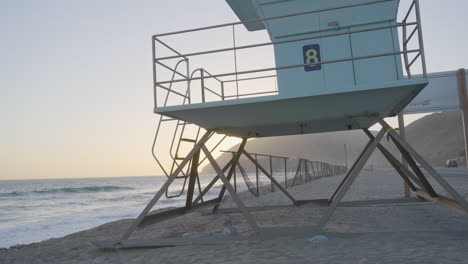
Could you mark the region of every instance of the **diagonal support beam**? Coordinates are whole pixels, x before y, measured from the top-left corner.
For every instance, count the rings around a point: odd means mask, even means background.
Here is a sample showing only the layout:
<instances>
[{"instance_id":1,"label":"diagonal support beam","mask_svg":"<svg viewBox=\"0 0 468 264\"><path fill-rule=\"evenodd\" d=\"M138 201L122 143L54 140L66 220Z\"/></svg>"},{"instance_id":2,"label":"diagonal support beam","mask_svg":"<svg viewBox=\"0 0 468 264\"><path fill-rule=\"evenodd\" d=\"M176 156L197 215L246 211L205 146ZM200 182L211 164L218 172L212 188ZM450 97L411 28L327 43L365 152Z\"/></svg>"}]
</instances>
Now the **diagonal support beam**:
<instances>
[{"instance_id":1,"label":"diagonal support beam","mask_svg":"<svg viewBox=\"0 0 468 264\"><path fill-rule=\"evenodd\" d=\"M378 147L381 152L383 155L389 162L402 178L407 186L414 192L418 189L416 187L414 184L410 179L410 178L414 180L422 189L424 187L423 186L420 182L413 174L407 169L386 149L381 145L379 143Z\"/></svg>"},{"instance_id":2,"label":"diagonal support beam","mask_svg":"<svg viewBox=\"0 0 468 264\"><path fill-rule=\"evenodd\" d=\"M390 133L390 137L395 145L416 175L422 184L422 188L431 196L433 197L437 197L438 195L435 191L432 186L429 182L426 177L416 163L409 153L405 150L399 142L395 140L391 134ZM403 140L404 140L401 136L399 137Z\"/></svg>"},{"instance_id":3,"label":"diagonal support beam","mask_svg":"<svg viewBox=\"0 0 468 264\"><path fill-rule=\"evenodd\" d=\"M198 173L198 169L200 154L200 150L198 150L194 155L192 159L190 170L189 178L189 182L187 191L186 202L185 208L189 210L190 209L192 208L193 198L193 196L195 188L196 181L199 177Z\"/></svg>"},{"instance_id":4,"label":"diagonal support beam","mask_svg":"<svg viewBox=\"0 0 468 264\"><path fill-rule=\"evenodd\" d=\"M298 205L298 201L275 179L272 176L268 171L264 168L245 150L243 150L243 154L259 168L271 181L275 185L296 205Z\"/></svg>"},{"instance_id":5,"label":"diagonal support beam","mask_svg":"<svg viewBox=\"0 0 468 264\"><path fill-rule=\"evenodd\" d=\"M319 230L323 230L323 229L326 224L349 189L356 178L359 174L371 155L375 150L385 134L385 130L383 127L373 141L372 139L364 150L362 156L356 164L354 168L349 175L349 177L344 183L341 188L337 193L330 206L325 214L321 219L318 225Z\"/></svg>"},{"instance_id":6,"label":"diagonal support beam","mask_svg":"<svg viewBox=\"0 0 468 264\"><path fill-rule=\"evenodd\" d=\"M417 189L416 187L410 179L414 180L422 189L422 183L402 164L401 164L399 160L395 157L381 144L380 143L377 147L385 158L389 161L389 162L403 179L405 182L414 193ZM364 131L368 137L372 140L374 137L370 132L368 129L364 129Z\"/></svg>"},{"instance_id":7,"label":"diagonal support beam","mask_svg":"<svg viewBox=\"0 0 468 264\"><path fill-rule=\"evenodd\" d=\"M362 159L363 155L365 152L369 147L372 141L372 138L366 145L364 149L360 154L356 160L348 171L343 179L329 200L329 203L332 203L336 196L350 176L354 170L356 166L360 161Z\"/></svg>"},{"instance_id":8,"label":"diagonal support beam","mask_svg":"<svg viewBox=\"0 0 468 264\"><path fill-rule=\"evenodd\" d=\"M236 165L238 164L241 154L244 149L247 142L247 138L243 138L243 139L236 154L234 155L233 159L232 166L231 166L227 176L227 179L229 182L232 176L235 171ZM221 203L225 193L227 187L224 185L222 188L218 197L218 204L214 206L213 211L214 212L218 210L220 203Z\"/></svg>"},{"instance_id":9,"label":"diagonal support beam","mask_svg":"<svg viewBox=\"0 0 468 264\"><path fill-rule=\"evenodd\" d=\"M390 136L404 148L415 160L419 162L434 179L454 198L464 209L468 211L468 202L448 183L429 163L418 153L405 141L393 130L391 128L383 119L378 119L378 122L386 129L388 129Z\"/></svg>"},{"instance_id":10,"label":"diagonal support beam","mask_svg":"<svg viewBox=\"0 0 468 264\"><path fill-rule=\"evenodd\" d=\"M226 188L230 194L232 198L242 212L248 223L251 227L254 232L259 233L260 229L253 217L249 212L247 208L243 203L226 177L224 173L214 159L211 154L205 146L202 146L202 151L204 152L210 163L216 172Z\"/></svg>"},{"instance_id":11,"label":"diagonal support beam","mask_svg":"<svg viewBox=\"0 0 468 264\"><path fill-rule=\"evenodd\" d=\"M162 196L171 184L180 173L195 154L209 139L212 135L214 131L207 131L197 144L194 147L187 156L180 164L179 166L155 195L152 199L140 214L137 218L126 231L121 238L121 240L127 240L136 229L140 223L149 212L153 208L156 203Z\"/></svg>"},{"instance_id":12,"label":"diagonal support beam","mask_svg":"<svg viewBox=\"0 0 468 264\"><path fill-rule=\"evenodd\" d=\"M199 202L219 179L219 175L216 175L215 177L205 188L198 196L194 201L193 204L195 204ZM222 171L225 172L229 169L233 161L232 159L224 166L226 167L223 167Z\"/></svg>"}]
</instances>

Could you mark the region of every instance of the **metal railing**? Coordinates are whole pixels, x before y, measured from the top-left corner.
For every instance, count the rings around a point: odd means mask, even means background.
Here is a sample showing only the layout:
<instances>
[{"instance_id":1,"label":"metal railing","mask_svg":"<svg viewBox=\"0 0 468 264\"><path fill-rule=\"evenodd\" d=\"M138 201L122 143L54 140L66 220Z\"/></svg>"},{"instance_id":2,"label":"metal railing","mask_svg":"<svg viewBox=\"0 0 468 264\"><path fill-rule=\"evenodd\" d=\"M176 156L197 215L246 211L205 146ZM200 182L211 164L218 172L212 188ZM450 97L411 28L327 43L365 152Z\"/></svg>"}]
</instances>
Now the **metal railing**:
<instances>
[{"instance_id":1,"label":"metal railing","mask_svg":"<svg viewBox=\"0 0 468 264\"><path fill-rule=\"evenodd\" d=\"M296 160L288 157L254 153L250 153L250 154L258 165L259 163L259 158L264 159L269 164L265 168L273 178L277 174L282 173L284 178L281 183L286 188L307 183L314 180L325 177L329 177L344 174L347 170L346 166L310 160L302 158L297 159L297 164L294 170L288 170L288 160L289 162L289 167L292 167L291 161L296 161ZM255 179L251 180L245 169L239 161L237 168L241 175L249 191L255 196L260 196L262 185L260 177L261 175L261 170L254 162L255 170ZM233 185L235 190L238 190L237 170L233 170ZM275 191L273 182L270 180L270 191ZM237 152L233 151L226 151L222 150L223 153L230 153L234 156ZM281 168L275 170L274 164Z\"/></svg>"},{"instance_id":2,"label":"metal railing","mask_svg":"<svg viewBox=\"0 0 468 264\"><path fill-rule=\"evenodd\" d=\"M207 102L207 93L215 97L214 101L238 99L245 97L273 95L279 94L277 89L259 92L254 91L243 94L239 93L239 82L270 78L276 78L276 75L268 74L268 72L310 66L322 65L343 62L390 56L403 56L404 65L408 78L412 78L411 67L420 58L424 78L427 74L422 31L419 0L414 0L411 5L403 20L393 25L376 27L372 28L307 37L301 37L286 40L265 42L247 45L237 45L235 27L241 25L305 15L327 11L382 3L394 0L380 0L363 3L299 13L267 18L223 24L173 32L155 35L152 37L153 49L154 103L156 107L165 107L168 103L167 96L163 104L158 104L157 90L161 89L172 95L183 98L183 104L200 103L193 100L193 81L200 81L201 104ZM328 38L333 37L394 28L402 28L402 51L347 58L343 59L323 61L309 64L299 64L238 71L237 51L308 40ZM164 42L161 38L222 28L232 29L232 46L196 52L190 52L183 54ZM210 73L205 68L198 68L190 73L190 57L218 54L232 52L234 59L233 65L235 70L232 72ZM186 73L182 73L177 70L177 65L173 67L169 66L167 62L176 59L187 62ZM157 64L172 73L172 79L157 80ZM158 43L174 55L157 57L156 47ZM172 90L172 84L186 82L185 92ZM409 49L408 45L416 34L418 38L418 48ZM226 93L226 84L235 82L235 92L231 94ZM206 87L206 81L213 79L219 83L219 87ZM415 12L415 21L408 22L409 16ZM250 74L263 74L265 75L251 77ZM414 27L409 35L408 27ZM410 59L410 54L416 55Z\"/></svg>"},{"instance_id":3,"label":"metal railing","mask_svg":"<svg viewBox=\"0 0 468 264\"><path fill-rule=\"evenodd\" d=\"M412 78L411 70L411 66L415 63L418 58L421 58L421 62L423 74L423 78L427 78L427 69L425 55L424 44L422 30L420 8L419 0L414 0L411 5L404 18L402 22L403 26L402 31L403 39L402 44L403 42L403 51L408 51L408 44L411 40L417 31L418 35L419 47L420 47L419 51L413 59L409 62L408 52L403 54L404 60L405 68L408 78ZM408 37L407 31L408 33L408 27L410 23L407 23L408 18L413 10L415 10L416 20L417 22L409 36Z\"/></svg>"}]
</instances>

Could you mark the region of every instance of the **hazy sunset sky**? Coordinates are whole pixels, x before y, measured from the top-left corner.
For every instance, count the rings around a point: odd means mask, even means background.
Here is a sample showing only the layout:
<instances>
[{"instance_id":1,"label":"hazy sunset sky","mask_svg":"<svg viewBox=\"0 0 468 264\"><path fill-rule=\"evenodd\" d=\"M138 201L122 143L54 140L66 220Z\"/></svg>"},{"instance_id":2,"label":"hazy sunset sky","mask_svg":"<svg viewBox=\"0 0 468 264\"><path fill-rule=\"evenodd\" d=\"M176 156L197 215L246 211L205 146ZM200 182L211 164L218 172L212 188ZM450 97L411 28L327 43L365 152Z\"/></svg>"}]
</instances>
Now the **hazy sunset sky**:
<instances>
[{"instance_id":1,"label":"hazy sunset sky","mask_svg":"<svg viewBox=\"0 0 468 264\"><path fill-rule=\"evenodd\" d=\"M224 0L174 0L162 1L82 0L78 1L60 0L1 0L0 5L0 56L1 60L0 83L1 94L0 105L1 120L0 145L0 179L55 178L161 175L153 161L150 151L157 116L153 114L151 52L151 34L237 21L236 17ZM449 71L468 67L468 36L466 28L468 24L468 0L421 0L428 68L429 72Z\"/></svg>"}]
</instances>

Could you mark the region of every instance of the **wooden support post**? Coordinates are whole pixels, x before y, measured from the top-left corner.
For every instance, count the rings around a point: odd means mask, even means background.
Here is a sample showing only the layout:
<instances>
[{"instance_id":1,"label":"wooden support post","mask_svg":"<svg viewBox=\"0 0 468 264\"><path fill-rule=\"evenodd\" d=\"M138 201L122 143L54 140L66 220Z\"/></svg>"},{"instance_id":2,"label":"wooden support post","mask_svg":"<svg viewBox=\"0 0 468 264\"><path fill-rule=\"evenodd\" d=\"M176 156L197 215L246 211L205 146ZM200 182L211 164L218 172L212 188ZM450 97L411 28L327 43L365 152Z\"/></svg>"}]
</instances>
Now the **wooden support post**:
<instances>
[{"instance_id":1,"label":"wooden support post","mask_svg":"<svg viewBox=\"0 0 468 264\"><path fill-rule=\"evenodd\" d=\"M401 112L398 116L398 120L400 135L403 139L404 140L406 140L406 131L404 119L404 114L402 113ZM407 183L403 182L404 188L404 196L407 198L411 197L410 190L410 188ZM402 163L404 167L408 168L408 165L406 160L402 155L401 157Z\"/></svg>"},{"instance_id":2,"label":"wooden support post","mask_svg":"<svg viewBox=\"0 0 468 264\"><path fill-rule=\"evenodd\" d=\"M432 186L414 160L408 151L397 141L393 135L398 133L389 133L390 137L396 146L397 148L404 157L404 158L408 163L420 181L423 186L424 189L433 197L437 197L438 195L435 191ZM393 129L392 132L394 132ZM407 141L402 141L405 142Z\"/></svg>"},{"instance_id":3,"label":"wooden support post","mask_svg":"<svg viewBox=\"0 0 468 264\"><path fill-rule=\"evenodd\" d=\"M198 188L199 194L203 193L202 192L200 180L200 178L197 172L197 177L196 177ZM203 197L201 198L201 202L204 202ZM199 166L199 165L200 164L196 165Z\"/></svg>"},{"instance_id":4,"label":"wooden support post","mask_svg":"<svg viewBox=\"0 0 468 264\"><path fill-rule=\"evenodd\" d=\"M438 197L432 197L426 192L420 189L417 189L415 193L419 196L427 200L435 202L453 209L462 214L466 216L468 216L468 211L463 208L458 202L450 198L443 196L439 195Z\"/></svg>"},{"instance_id":5,"label":"wooden support post","mask_svg":"<svg viewBox=\"0 0 468 264\"><path fill-rule=\"evenodd\" d=\"M259 171L257 166L256 169L256 184L257 194L260 195L259 190ZM255 155L255 160L258 164L258 158L256 154Z\"/></svg>"},{"instance_id":6,"label":"wooden support post","mask_svg":"<svg viewBox=\"0 0 468 264\"><path fill-rule=\"evenodd\" d=\"M189 180L187 192L186 203L185 208L188 209L188 210L192 208L192 203L196 180L198 177L198 169L200 153L199 149L194 155L192 159L189 177Z\"/></svg>"},{"instance_id":7,"label":"wooden support post","mask_svg":"<svg viewBox=\"0 0 468 264\"><path fill-rule=\"evenodd\" d=\"M233 177L234 175L234 189L237 193L237 181L236 172L236 168L234 168ZM235 153L232 153L232 157L234 160L235 156Z\"/></svg>"},{"instance_id":8,"label":"wooden support post","mask_svg":"<svg viewBox=\"0 0 468 264\"><path fill-rule=\"evenodd\" d=\"M270 155L269 157L270 173L270 174L273 178L273 171L272 158ZM275 191L274 189L274 185L272 180L270 183L271 187L271 191L273 192Z\"/></svg>"},{"instance_id":9,"label":"wooden support post","mask_svg":"<svg viewBox=\"0 0 468 264\"><path fill-rule=\"evenodd\" d=\"M466 165L468 168L468 104L467 87L466 74L465 69L459 69L457 73L458 86L460 102L462 117L463 131L465 147L465 157Z\"/></svg>"}]
</instances>

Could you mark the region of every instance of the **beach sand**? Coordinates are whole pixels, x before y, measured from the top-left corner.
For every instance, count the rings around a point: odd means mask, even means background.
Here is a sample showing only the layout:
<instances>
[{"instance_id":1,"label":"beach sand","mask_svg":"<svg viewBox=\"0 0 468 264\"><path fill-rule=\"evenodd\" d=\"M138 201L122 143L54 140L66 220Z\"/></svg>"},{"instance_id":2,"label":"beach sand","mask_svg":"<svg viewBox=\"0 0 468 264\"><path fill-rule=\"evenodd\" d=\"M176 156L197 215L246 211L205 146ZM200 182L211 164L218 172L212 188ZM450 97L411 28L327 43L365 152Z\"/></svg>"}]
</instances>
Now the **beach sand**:
<instances>
[{"instance_id":1,"label":"beach sand","mask_svg":"<svg viewBox=\"0 0 468 264\"><path fill-rule=\"evenodd\" d=\"M87 242L94 240L117 239L131 223L131 218L109 223L89 230L29 245L0 250L0 263L35 263L39 264L72 263L254 263L452 263L468 263L468 218L448 208L432 203L423 203L354 207L339 207L327 225L324 234L329 238L328 242L317 244L307 242L306 238L323 234L311 232L299 236L283 237L257 242L246 240L211 246L203 245L140 249L98 250ZM248 226L240 213L226 214L208 214L208 209L200 209L186 215L137 230L131 238L157 238L222 234L224 221L230 219L238 232L249 233ZM348 201L372 199L402 198L402 181L393 170L379 170L375 172L362 172L344 199ZM261 227L284 226L312 226L319 220L325 209L308 204L298 207L294 206L272 210L252 213ZM343 176L319 179L303 185L287 189L298 199L316 199L327 198L331 195ZM243 200L248 206L291 204L284 194L277 190L257 198L247 193L240 194ZM468 200L468 174L442 174ZM234 207L231 200L225 199L222 208ZM443 194L447 194L435 184L436 190Z\"/></svg>"}]
</instances>

